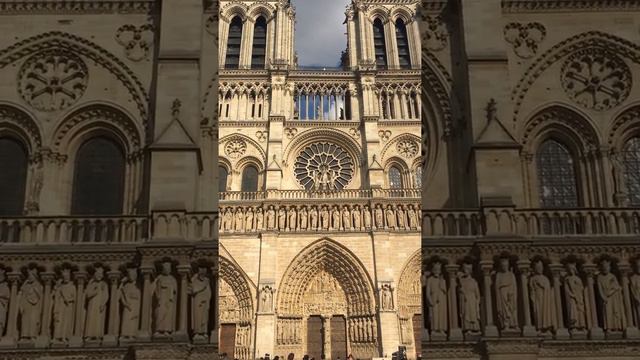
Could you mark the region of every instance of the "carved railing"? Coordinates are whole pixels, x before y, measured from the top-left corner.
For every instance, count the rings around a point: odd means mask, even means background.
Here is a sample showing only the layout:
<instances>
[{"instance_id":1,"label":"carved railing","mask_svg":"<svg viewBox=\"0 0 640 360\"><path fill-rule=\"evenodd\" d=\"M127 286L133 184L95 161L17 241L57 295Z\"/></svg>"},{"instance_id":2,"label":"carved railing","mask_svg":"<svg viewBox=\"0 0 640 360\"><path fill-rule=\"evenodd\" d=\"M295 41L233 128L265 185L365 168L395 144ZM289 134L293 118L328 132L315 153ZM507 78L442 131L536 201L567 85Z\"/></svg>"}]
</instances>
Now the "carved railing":
<instances>
[{"instance_id":1,"label":"carved railing","mask_svg":"<svg viewBox=\"0 0 640 360\"><path fill-rule=\"evenodd\" d=\"M483 219L481 212L477 210L426 210L422 212L422 237L457 237L478 236L482 235L484 226Z\"/></svg>"},{"instance_id":2,"label":"carved railing","mask_svg":"<svg viewBox=\"0 0 640 360\"><path fill-rule=\"evenodd\" d=\"M30 217L18 217L0 218L0 242L15 243L39 243L43 242L58 243L110 242L120 243L127 242L137 242L148 237L148 218L144 216L107 216L85 217L59 216L60 217L32 216Z\"/></svg>"},{"instance_id":3,"label":"carved railing","mask_svg":"<svg viewBox=\"0 0 640 360\"><path fill-rule=\"evenodd\" d=\"M640 209L635 209L574 209L552 210L515 210L512 215L513 227L517 233L524 233L537 236L544 235L640 235Z\"/></svg>"},{"instance_id":4,"label":"carved railing","mask_svg":"<svg viewBox=\"0 0 640 360\"><path fill-rule=\"evenodd\" d=\"M258 192L243 192L239 191L233 192L219 192L219 200L222 202L241 202L246 201L269 200L329 200L334 199L338 200L363 199L370 199L374 198L387 199L419 199L421 195L421 189L346 189L338 191L318 191L296 190L270 190Z\"/></svg>"}]
</instances>

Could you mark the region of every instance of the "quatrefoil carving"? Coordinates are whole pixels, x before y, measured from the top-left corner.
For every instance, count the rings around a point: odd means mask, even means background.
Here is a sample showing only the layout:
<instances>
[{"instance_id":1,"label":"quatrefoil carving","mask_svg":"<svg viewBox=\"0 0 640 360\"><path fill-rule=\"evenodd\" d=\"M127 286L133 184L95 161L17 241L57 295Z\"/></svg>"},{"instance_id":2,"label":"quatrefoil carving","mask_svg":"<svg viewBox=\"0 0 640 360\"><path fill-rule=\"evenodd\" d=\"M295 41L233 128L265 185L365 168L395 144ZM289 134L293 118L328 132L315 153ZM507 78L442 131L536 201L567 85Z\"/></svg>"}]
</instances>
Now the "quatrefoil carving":
<instances>
[{"instance_id":1,"label":"quatrefoil carving","mask_svg":"<svg viewBox=\"0 0 640 360\"><path fill-rule=\"evenodd\" d=\"M139 61L148 57L153 44L154 37L153 26L149 24L145 24L138 27L134 25L128 24L120 27L116 33L116 40L124 49L125 56L132 61Z\"/></svg>"},{"instance_id":2,"label":"quatrefoil carving","mask_svg":"<svg viewBox=\"0 0 640 360\"><path fill-rule=\"evenodd\" d=\"M537 52L539 45L544 39L546 36L546 28L541 24L536 22L523 24L517 23L510 23L505 26L504 35L507 42L512 45L515 54L521 58L526 59L533 57Z\"/></svg>"}]
</instances>

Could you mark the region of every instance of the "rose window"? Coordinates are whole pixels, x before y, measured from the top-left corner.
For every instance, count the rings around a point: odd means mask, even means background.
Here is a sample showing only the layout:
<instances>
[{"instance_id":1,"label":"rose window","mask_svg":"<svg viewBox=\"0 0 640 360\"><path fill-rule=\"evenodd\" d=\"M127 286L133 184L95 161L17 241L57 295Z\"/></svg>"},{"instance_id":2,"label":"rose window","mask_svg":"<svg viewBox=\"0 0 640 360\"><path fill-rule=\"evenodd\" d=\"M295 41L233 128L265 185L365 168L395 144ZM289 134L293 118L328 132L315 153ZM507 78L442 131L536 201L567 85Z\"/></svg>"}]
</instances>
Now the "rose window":
<instances>
[{"instance_id":1,"label":"rose window","mask_svg":"<svg viewBox=\"0 0 640 360\"><path fill-rule=\"evenodd\" d=\"M628 97L631 86L631 73L629 68L621 58L603 49L595 48L587 48L576 53L568 58L562 69L562 85L568 96L581 105L589 109L606 110L618 105Z\"/></svg>"},{"instance_id":2,"label":"rose window","mask_svg":"<svg viewBox=\"0 0 640 360\"><path fill-rule=\"evenodd\" d=\"M335 144L325 142L321 142L310 145L303 150L296 159L294 169L294 173L299 184L307 190L324 191L340 190L345 188L352 178L354 173L354 165L353 160L349 154L341 147Z\"/></svg>"},{"instance_id":3,"label":"rose window","mask_svg":"<svg viewBox=\"0 0 640 360\"><path fill-rule=\"evenodd\" d=\"M246 151L247 149L247 145L245 141L238 139L233 139L229 141L228 141L226 145L225 146L225 152L229 157L234 158L238 158L243 155Z\"/></svg>"},{"instance_id":4,"label":"rose window","mask_svg":"<svg viewBox=\"0 0 640 360\"><path fill-rule=\"evenodd\" d=\"M28 59L21 68L19 79L19 90L22 97L28 104L41 111L52 111L64 109L76 102L85 92L88 79L88 69L80 58L67 52L54 50L36 54Z\"/></svg>"}]
</instances>

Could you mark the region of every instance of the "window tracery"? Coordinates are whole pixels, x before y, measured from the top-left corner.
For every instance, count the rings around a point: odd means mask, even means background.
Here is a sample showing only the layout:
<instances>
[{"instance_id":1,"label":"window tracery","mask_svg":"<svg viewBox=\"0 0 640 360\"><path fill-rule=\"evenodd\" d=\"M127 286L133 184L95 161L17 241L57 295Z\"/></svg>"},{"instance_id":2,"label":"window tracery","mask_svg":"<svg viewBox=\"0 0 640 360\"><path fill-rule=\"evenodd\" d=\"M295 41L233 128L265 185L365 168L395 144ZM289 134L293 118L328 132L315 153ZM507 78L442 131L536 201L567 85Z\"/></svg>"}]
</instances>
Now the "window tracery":
<instances>
[{"instance_id":1,"label":"window tracery","mask_svg":"<svg viewBox=\"0 0 640 360\"><path fill-rule=\"evenodd\" d=\"M575 171L575 165L573 157L567 148L560 142L550 139L543 142L540 146L536 155L540 206L546 208L569 208L578 206L578 198Z\"/></svg>"},{"instance_id":2,"label":"window tracery","mask_svg":"<svg viewBox=\"0 0 640 360\"><path fill-rule=\"evenodd\" d=\"M238 69L240 64L241 44L242 40L243 24L242 18L239 16L235 16L231 21L229 28L229 31L227 39L227 49L225 63L225 68L230 69Z\"/></svg>"},{"instance_id":3,"label":"window tracery","mask_svg":"<svg viewBox=\"0 0 640 360\"><path fill-rule=\"evenodd\" d=\"M640 206L640 137L634 137L627 141L624 147L623 152L624 172L629 204L631 206Z\"/></svg>"},{"instance_id":4,"label":"window tracery","mask_svg":"<svg viewBox=\"0 0 640 360\"><path fill-rule=\"evenodd\" d=\"M327 142L319 142L308 146L302 150L296 159L294 167L294 173L297 180L302 187L308 190L323 191L342 190L348 185L354 174L354 163L351 157L341 146Z\"/></svg>"},{"instance_id":5,"label":"window tracery","mask_svg":"<svg viewBox=\"0 0 640 360\"><path fill-rule=\"evenodd\" d=\"M401 170L395 165L390 167L388 176L389 178L389 188L394 189L402 189L403 187L402 176Z\"/></svg>"}]
</instances>

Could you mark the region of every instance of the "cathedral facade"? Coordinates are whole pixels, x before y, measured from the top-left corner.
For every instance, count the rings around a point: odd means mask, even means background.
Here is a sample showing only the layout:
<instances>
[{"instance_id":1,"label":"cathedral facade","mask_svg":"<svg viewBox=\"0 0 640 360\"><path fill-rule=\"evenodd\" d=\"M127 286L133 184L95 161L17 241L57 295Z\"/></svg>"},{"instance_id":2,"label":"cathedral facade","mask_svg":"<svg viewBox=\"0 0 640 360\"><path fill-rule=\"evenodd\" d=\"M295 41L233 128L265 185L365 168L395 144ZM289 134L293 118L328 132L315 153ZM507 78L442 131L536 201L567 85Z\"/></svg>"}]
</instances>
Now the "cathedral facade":
<instances>
[{"instance_id":1,"label":"cathedral facade","mask_svg":"<svg viewBox=\"0 0 640 360\"><path fill-rule=\"evenodd\" d=\"M338 68L307 68L297 65L295 50L295 8L287 1L222 1L219 13L219 73L218 102L220 217L220 276L219 335L220 353L239 358L289 356L331 359L389 357L403 345L411 359L420 354L421 311L420 292L420 201L421 168L420 115L421 110L420 41L415 1L351 1L345 11L346 49Z\"/></svg>"},{"instance_id":2,"label":"cathedral facade","mask_svg":"<svg viewBox=\"0 0 640 360\"><path fill-rule=\"evenodd\" d=\"M422 351L425 359L635 359L640 341L640 277L638 237L640 233L639 197L640 191L640 107L638 27L640 8L635 1L484 0L480 1L422 1L423 148L425 157L422 235L423 253L423 300L425 316Z\"/></svg>"}]
</instances>

